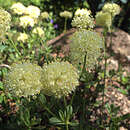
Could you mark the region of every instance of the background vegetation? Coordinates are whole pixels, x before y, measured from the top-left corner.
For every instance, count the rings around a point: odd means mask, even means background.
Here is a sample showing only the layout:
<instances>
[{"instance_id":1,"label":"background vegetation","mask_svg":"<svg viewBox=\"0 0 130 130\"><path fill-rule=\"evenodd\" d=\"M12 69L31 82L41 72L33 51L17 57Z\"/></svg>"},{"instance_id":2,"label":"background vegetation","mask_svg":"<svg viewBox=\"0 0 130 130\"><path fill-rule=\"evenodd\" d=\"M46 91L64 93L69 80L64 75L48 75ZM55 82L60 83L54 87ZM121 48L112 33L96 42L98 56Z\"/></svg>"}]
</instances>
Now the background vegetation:
<instances>
[{"instance_id":1,"label":"background vegetation","mask_svg":"<svg viewBox=\"0 0 130 130\"><path fill-rule=\"evenodd\" d=\"M121 12L119 16L116 16L115 21L115 23L114 23L117 27L122 29L129 33L130 33L130 19L129 15L130 11L130 2L127 0L63 0L56 0L58 1L52 0L0 0L0 6L6 8L7 10L9 6L13 4L11 3L18 2L18 1L24 3L25 6L32 4L37 6L44 11L44 10L49 12L53 12L55 16L55 22L58 23L59 27L59 29L63 28L63 24L59 24L63 22L63 19L60 18L59 15L60 12L66 10L74 12L77 8L87 8L91 10L93 15L95 15L97 11L101 10L101 9L105 2L112 2L116 3L120 5L122 11ZM69 27L71 27L69 23L72 21L69 21L68 24ZM73 8L72 6L73 4Z\"/></svg>"}]
</instances>

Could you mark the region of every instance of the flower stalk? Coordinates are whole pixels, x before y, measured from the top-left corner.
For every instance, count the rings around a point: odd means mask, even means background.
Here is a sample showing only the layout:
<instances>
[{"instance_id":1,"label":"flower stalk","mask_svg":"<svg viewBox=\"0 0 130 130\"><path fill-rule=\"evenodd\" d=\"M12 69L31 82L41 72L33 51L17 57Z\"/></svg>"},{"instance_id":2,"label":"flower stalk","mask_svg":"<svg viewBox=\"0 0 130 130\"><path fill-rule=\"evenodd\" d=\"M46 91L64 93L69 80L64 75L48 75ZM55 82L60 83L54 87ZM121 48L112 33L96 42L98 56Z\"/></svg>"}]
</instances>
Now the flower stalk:
<instances>
[{"instance_id":1,"label":"flower stalk","mask_svg":"<svg viewBox=\"0 0 130 130\"><path fill-rule=\"evenodd\" d=\"M44 109L54 117L56 117L56 115L52 112L51 111L48 107L44 106Z\"/></svg>"},{"instance_id":2,"label":"flower stalk","mask_svg":"<svg viewBox=\"0 0 130 130\"><path fill-rule=\"evenodd\" d=\"M106 76L107 62L106 49L107 45L106 40L107 33L107 29L104 29L104 30L103 34L105 39L104 46L104 63L105 61L104 66L104 79L103 77L104 84L102 92L102 108L104 111L104 106L105 102L104 99L105 95L106 81Z\"/></svg>"},{"instance_id":3,"label":"flower stalk","mask_svg":"<svg viewBox=\"0 0 130 130\"><path fill-rule=\"evenodd\" d=\"M82 78L83 74L86 70L86 60L87 52L84 57L84 59L82 71L80 76L80 80Z\"/></svg>"},{"instance_id":4,"label":"flower stalk","mask_svg":"<svg viewBox=\"0 0 130 130\"><path fill-rule=\"evenodd\" d=\"M20 57L21 57L21 54L12 40L9 38L9 42L10 40L9 44L10 42L11 44Z\"/></svg>"},{"instance_id":5,"label":"flower stalk","mask_svg":"<svg viewBox=\"0 0 130 130\"><path fill-rule=\"evenodd\" d=\"M64 29L64 33L66 33L67 29L67 19L69 19L65 17Z\"/></svg>"},{"instance_id":6,"label":"flower stalk","mask_svg":"<svg viewBox=\"0 0 130 130\"><path fill-rule=\"evenodd\" d=\"M68 123L66 120L66 130L69 130Z\"/></svg>"}]
</instances>

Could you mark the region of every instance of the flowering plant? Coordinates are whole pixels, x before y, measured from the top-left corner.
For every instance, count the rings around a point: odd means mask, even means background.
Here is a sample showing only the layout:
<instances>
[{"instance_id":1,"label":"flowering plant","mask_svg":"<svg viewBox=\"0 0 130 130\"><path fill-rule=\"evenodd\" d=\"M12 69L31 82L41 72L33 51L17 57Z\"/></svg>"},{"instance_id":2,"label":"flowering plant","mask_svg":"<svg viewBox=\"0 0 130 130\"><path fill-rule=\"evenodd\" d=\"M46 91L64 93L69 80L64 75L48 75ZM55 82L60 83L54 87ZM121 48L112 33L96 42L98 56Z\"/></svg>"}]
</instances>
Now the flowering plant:
<instances>
[{"instance_id":1,"label":"flowering plant","mask_svg":"<svg viewBox=\"0 0 130 130\"><path fill-rule=\"evenodd\" d=\"M13 5L8 9L9 13L0 7L0 41L1 39L0 48L0 129L26 129L30 130L34 129L61 130L84 130L97 129L106 130L104 129L119 130L122 124L126 127L130 125L126 123L130 113L124 115L116 116L119 107L114 107L113 96L114 91L118 94L124 93L128 95L128 91L121 90L119 83L124 86L129 86L129 77L124 77L122 71L108 70L108 53L111 51L107 51L107 34L110 34L112 44L112 22L114 18L119 12L119 6L113 3L106 3L101 11L96 13L95 17L91 16L97 12L91 11L85 8L91 9L91 6L97 7L97 4L87 5L92 0L85 1L74 1L77 6L72 8L68 6L68 5L72 5L72 1L60 1L54 2L50 0L19 0L20 2L15 3L15 1L10 0ZM76 10L72 22L72 26L77 28L69 31L66 30L70 22L71 24L72 12L66 11L59 13L63 8L72 11ZM60 25L56 23L64 24L60 20L60 16L65 19L64 33L59 35L62 30L60 30ZM103 26L103 32L99 33L94 30L95 21L97 25ZM65 5L59 6L61 2L68 4L67 5L67 9ZM113 103L110 106L107 100L111 100ZM62 47L66 49L66 53L63 54ZM45 11L47 10L55 10L54 13ZM1 0L5 4L7 0ZM115 88L111 87L114 82ZM56 33L60 36L55 37ZM120 92L116 91L117 87ZM3 40L3 35L6 40ZM127 110L123 112L130 112ZM54 6L56 3L58 6ZM79 7L85 7L80 9ZM102 1L103 4L105 0ZM112 100L110 98L112 95Z\"/></svg>"},{"instance_id":2,"label":"flowering plant","mask_svg":"<svg viewBox=\"0 0 130 130\"><path fill-rule=\"evenodd\" d=\"M43 19L42 17L43 13L41 13L41 10L36 6L32 6L32 5L25 7L22 3L18 2L19 3L14 3L10 8L11 16L8 12L3 14L3 24L1 21L1 25L0 25L2 33L1 32L0 36L3 41L3 36L5 31L9 30L8 35L5 39L7 41L6 44L10 49L5 49L2 51L6 53L3 53L3 55L7 54L9 55L8 58L11 62L12 60L16 62L17 60L25 58L25 59L34 60L38 55L39 57L39 58L44 55L46 58L46 55L49 55L51 51L51 47L46 44L47 40L49 40L55 37L55 29L53 24L49 22L53 17L53 14L51 13L47 13L46 11L47 16L46 19ZM9 31L10 26L11 24L11 28ZM0 13L1 13L2 16L2 10ZM11 22L11 18L12 16L12 20ZM1 56L4 57L6 56ZM4 20L5 18L5 22Z\"/></svg>"}]
</instances>

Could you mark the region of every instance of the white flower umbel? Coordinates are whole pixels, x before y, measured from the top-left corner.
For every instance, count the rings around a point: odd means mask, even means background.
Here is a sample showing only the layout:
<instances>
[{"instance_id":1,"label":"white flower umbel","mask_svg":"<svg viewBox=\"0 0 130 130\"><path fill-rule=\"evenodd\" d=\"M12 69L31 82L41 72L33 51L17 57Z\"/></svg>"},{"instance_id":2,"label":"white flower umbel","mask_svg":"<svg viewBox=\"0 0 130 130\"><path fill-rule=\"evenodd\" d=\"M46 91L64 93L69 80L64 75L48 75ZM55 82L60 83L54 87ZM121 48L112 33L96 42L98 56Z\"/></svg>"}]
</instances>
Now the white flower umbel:
<instances>
[{"instance_id":1,"label":"white flower umbel","mask_svg":"<svg viewBox=\"0 0 130 130\"><path fill-rule=\"evenodd\" d=\"M11 9L15 15L16 14L21 15L25 13L26 9L26 8L22 3L18 2L14 4L11 6Z\"/></svg>"},{"instance_id":2,"label":"white flower umbel","mask_svg":"<svg viewBox=\"0 0 130 130\"><path fill-rule=\"evenodd\" d=\"M105 12L107 12L111 14L113 18L116 14L117 16L120 12L120 6L118 4L112 3L106 3L103 8L102 10Z\"/></svg>"},{"instance_id":3,"label":"white flower umbel","mask_svg":"<svg viewBox=\"0 0 130 130\"><path fill-rule=\"evenodd\" d=\"M12 66L11 65L11 69L10 71L7 75L4 81L7 92L8 91L15 96L20 97L26 97L35 95L40 93L41 87L42 87L41 80L42 71L41 67L35 64L27 63L22 63L24 64L20 63L22 64L16 64Z\"/></svg>"},{"instance_id":4,"label":"white flower umbel","mask_svg":"<svg viewBox=\"0 0 130 130\"><path fill-rule=\"evenodd\" d=\"M33 27L35 23L34 19L29 16L23 16L21 17L20 18L20 26L24 27L25 29L28 25L29 26Z\"/></svg>"},{"instance_id":5,"label":"white flower umbel","mask_svg":"<svg viewBox=\"0 0 130 130\"><path fill-rule=\"evenodd\" d=\"M83 16L84 15L89 16L91 13L91 11L86 9L77 9L75 13L75 16Z\"/></svg>"},{"instance_id":6,"label":"white flower umbel","mask_svg":"<svg viewBox=\"0 0 130 130\"><path fill-rule=\"evenodd\" d=\"M42 28L41 27L37 27L33 29L32 33L37 34L41 37L44 36L44 32Z\"/></svg>"},{"instance_id":7,"label":"white flower umbel","mask_svg":"<svg viewBox=\"0 0 130 130\"><path fill-rule=\"evenodd\" d=\"M56 98L60 98L64 96L68 96L72 91L75 91L77 85L78 86L79 84L78 79L79 77L77 73L77 71L70 63L66 62L61 62L55 61L57 62L53 62L48 65L45 65L44 67L42 79L43 88L42 89L43 93L49 96L55 96Z\"/></svg>"},{"instance_id":8,"label":"white flower umbel","mask_svg":"<svg viewBox=\"0 0 130 130\"><path fill-rule=\"evenodd\" d=\"M48 12L44 11L46 12L42 12L41 15L42 20L43 19L45 19L49 18L49 16Z\"/></svg>"},{"instance_id":9,"label":"white flower umbel","mask_svg":"<svg viewBox=\"0 0 130 130\"><path fill-rule=\"evenodd\" d=\"M112 24L112 18L110 13L101 11L99 13L98 11L95 17L96 17L96 25L103 26L103 27L107 27L109 31Z\"/></svg>"},{"instance_id":10,"label":"white flower umbel","mask_svg":"<svg viewBox=\"0 0 130 130\"><path fill-rule=\"evenodd\" d=\"M68 18L72 18L72 12L66 11L62 12L60 14L61 17Z\"/></svg>"},{"instance_id":11,"label":"white flower umbel","mask_svg":"<svg viewBox=\"0 0 130 130\"><path fill-rule=\"evenodd\" d=\"M21 34L17 37L17 41L23 42L23 43L27 41L28 37L29 36L25 33L19 33Z\"/></svg>"},{"instance_id":12,"label":"white flower umbel","mask_svg":"<svg viewBox=\"0 0 130 130\"><path fill-rule=\"evenodd\" d=\"M3 40L5 37L6 32L10 29L11 17L11 16L8 12L1 8L0 9L0 41L4 41Z\"/></svg>"},{"instance_id":13,"label":"white flower umbel","mask_svg":"<svg viewBox=\"0 0 130 130\"><path fill-rule=\"evenodd\" d=\"M97 33L92 31L86 30L81 30L76 32L72 35L71 39L70 50L70 56L72 64L76 65L77 67L79 64L83 65L84 63L84 59L86 54L86 65L87 69L92 69L97 62L97 57L98 59L101 55L101 47L102 49L104 45L103 38Z\"/></svg>"},{"instance_id":14,"label":"white flower umbel","mask_svg":"<svg viewBox=\"0 0 130 130\"><path fill-rule=\"evenodd\" d=\"M81 29L92 29L94 26L94 18L92 16L90 11L86 9L78 9L75 13L74 17L71 24L73 25L71 26Z\"/></svg>"},{"instance_id":15,"label":"white flower umbel","mask_svg":"<svg viewBox=\"0 0 130 130\"><path fill-rule=\"evenodd\" d=\"M30 5L30 7L29 5L26 9L26 14L33 18L38 18L40 15L40 9L38 7Z\"/></svg>"}]
</instances>

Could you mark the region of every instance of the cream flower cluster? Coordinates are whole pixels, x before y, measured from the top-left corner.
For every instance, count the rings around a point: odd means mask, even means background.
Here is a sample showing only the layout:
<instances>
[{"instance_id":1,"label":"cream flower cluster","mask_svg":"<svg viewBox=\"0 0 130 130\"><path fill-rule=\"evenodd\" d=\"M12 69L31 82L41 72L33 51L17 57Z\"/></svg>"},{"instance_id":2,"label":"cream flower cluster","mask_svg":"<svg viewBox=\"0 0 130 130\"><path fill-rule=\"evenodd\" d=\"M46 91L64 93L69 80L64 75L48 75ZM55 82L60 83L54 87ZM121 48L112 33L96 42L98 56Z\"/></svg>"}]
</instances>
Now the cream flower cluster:
<instances>
[{"instance_id":1,"label":"cream flower cluster","mask_svg":"<svg viewBox=\"0 0 130 130\"><path fill-rule=\"evenodd\" d=\"M30 5L30 7L29 5L26 9L25 15L26 14L33 18L38 18L40 15L40 9L38 7Z\"/></svg>"},{"instance_id":2,"label":"cream flower cluster","mask_svg":"<svg viewBox=\"0 0 130 130\"><path fill-rule=\"evenodd\" d=\"M75 15L73 19L71 24L72 24L73 27L76 27L80 29L92 29L94 26L94 19L91 14L90 11L89 11L86 9L80 9L82 10L78 9L75 13Z\"/></svg>"},{"instance_id":3,"label":"cream flower cluster","mask_svg":"<svg viewBox=\"0 0 130 130\"><path fill-rule=\"evenodd\" d=\"M95 17L96 19L96 23L97 25L107 27L110 31L110 27L112 23L112 21L111 14L107 12L100 11L99 13L98 11Z\"/></svg>"},{"instance_id":4,"label":"cream flower cluster","mask_svg":"<svg viewBox=\"0 0 130 130\"><path fill-rule=\"evenodd\" d=\"M16 14L21 15L25 14L28 15L33 18L38 18L40 15L40 9L38 7L30 5L31 6L25 7L22 3L18 2L16 3L15 3L11 6L11 10Z\"/></svg>"},{"instance_id":5,"label":"cream flower cluster","mask_svg":"<svg viewBox=\"0 0 130 130\"><path fill-rule=\"evenodd\" d=\"M48 12L44 11L46 12L42 12L41 15L42 20L43 19L45 19L49 18L49 16Z\"/></svg>"},{"instance_id":6,"label":"cream flower cluster","mask_svg":"<svg viewBox=\"0 0 130 130\"><path fill-rule=\"evenodd\" d=\"M103 48L104 44L103 38L97 33L92 31L86 30L82 30L75 32L72 36L71 41L72 41L70 45L70 56L72 63L72 64L77 65L81 64L83 65L85 56L86 54L86 65L87 69L92 69L97 62L97 57L98 59L101 55L101 48Z\"/></svg>"},{"instance_id":7,"label":"cream flower cluster","mask_svg":"<svg viewBox=\"0 0 130 130\"><path fill-rule=\"evenodd\" d=\"M27 41L28 37L29 36L25 33L19 33L21 34L17 37L17 41L21 41L20 42L22 41L23 42Z\"/></svg>"},{"instance_id":8,"label":"cream flower cluster","mask_svg":"<svg viewBox=\"0 0 130 130\"><path fill-rule=\"evenodd\" d=\"M39 93L40 93L40 91L42 87L41 81L40 81L41 79L42 71L41 67L40 67L35 64L28 63L25 63L21 64L16 64L12 66L10 71L6 77L4 82L5 84L5 86L7 90L8 91L14 95L20 97L26 97L35 95Z\"/></svg>"},{"instance_id":9,"label":"cream flower cluster","mask_svg":"<svg viewBox=\"0 0 130 130\"><path fill-rule=\"evenodd\" d=\"M112 16L113 17L118 14L120 13L120 6L114 3L106 3L103 8L102 10L105 12L107 12L111 14Z\"/></svg>"},{"instance_id":10,"label":"cream flower cluster","mask_svg":"<svg viewBox=\"0 0 130 130\"><path fill-rule=\"evenodd\" d=\"M8 12L1 8L0 9L0 40L4 39L5 35L5 34L10 28L11 16Z\"/></svg>"},{"instance_id":11,"label":"cream flower cluster","mask_svg":"<svg viewBox=\"0 0 130 130\"><path fill-rule=\"evenodd\" d=\"M7 31L9 29L10 29L11 16L8 12L1 8L0 9L0 30Z\"/></svg>"},{"instance_id":12,"label":"cream flower cluster","mask_svg":"<svg viewBox=\"0 0 130 130\"><path fill-rule=\"evenodd\" d=\"M42 89L44 94L48 95L49 96L55 96L57 98L61 98L63 96L67 96L73 91L74 91L79 84L78 80L79 76L78 77L77 71L70 63L66 62L61 62L55 61L57 62L50 63L50 64L45 66L43 72L42 81L43 87Z\"/></svg>"},{"instance_id":13,"label":"cream flower cluster","mask_svg":"<svg viewBox=\"0 0 130 130\"><path fill-rule=\"evenodd\" d=\"M109 28L108 29L108 31L110 31L110 27L112 23L113 18L114 20L115 15L116 15L120 13L120 9L119 5L118 5L114 3L106 3L102 9L102 11L98 12L97 13L95 17L96 17L96 24L102 26Z\"/></svg>"},{"instance_id":14,"label":"cream flower cluster","mask_svg":"<svg viewBox=\"0 0 130 130\"><path fill-rule=\"evenodd\" d=\"M30 5L31 6L26 7L21 3L19 2L14 4L11 6L11 9L15 14L22 15L20 18L20 26L24 27L25 29L28 25L29 26L33 27L37 22L37 19L40 15L40 9L38 7Z\"/></svg>"},{"instance_id":15,"label":"cream flower cluster","mask_svg":"<svg viewBox=\"0 0 130 130\"><path fill-rule=\"evenodd\" d=\"M44 32L42 28L38 27L37 27L33 29L32 33L37 34L41 37L44 36Z\"/></svg>"},{"instance_id":16,"label":"cream flower cluster","mask_svg":"<svg viewBox=\"0 0 130 130\"><path fill-rule=\"evenodd\" d=\"M20 26L24 27L25 29L28 25L29 26L33 27L35 23L34 19L29 16L21 16L20 19Z\"/></svg>"},{"instance_id":17,"label":"cream flower cluster","mask_svg":"<svg viewBox=\"0 0 130 130\"><path fill-rule=\"evenodd\" d=\"M24 14L26 12L26 8L22 3L18 2L14 4L13 4L10 9L14 12L13 13L20 15Z\"/></svg>"},{"instance_id":18,"label":"cream flower cluster","mask_svg":"<svg viewBox=\"0 0 130 130\"><path fill-rule=\"evenodd\" d=\"M66 11L62 12L60 14L61 17L69 18L72 18L72 12Z\"/></svg>"},{"instance_id":19,"label":"cream flower cluster","mask_svg":"<svg viewBox=\"0 0 130 130\"><path fill-rule=\"evenodd\" d=\"M89 16L91 13L91 11L86 9L77 9L75 13L75 16L81 16L85 15Z\"/></svg>"}]
</instances>

